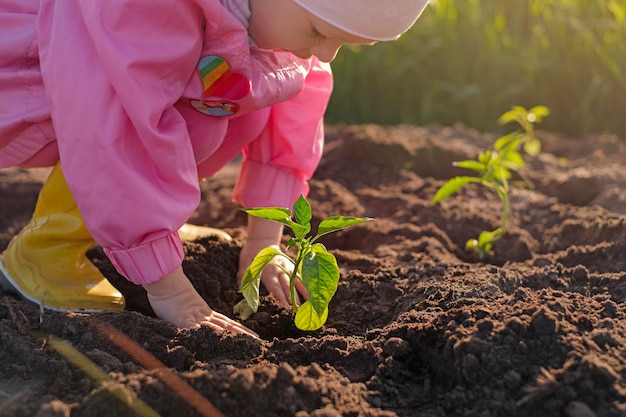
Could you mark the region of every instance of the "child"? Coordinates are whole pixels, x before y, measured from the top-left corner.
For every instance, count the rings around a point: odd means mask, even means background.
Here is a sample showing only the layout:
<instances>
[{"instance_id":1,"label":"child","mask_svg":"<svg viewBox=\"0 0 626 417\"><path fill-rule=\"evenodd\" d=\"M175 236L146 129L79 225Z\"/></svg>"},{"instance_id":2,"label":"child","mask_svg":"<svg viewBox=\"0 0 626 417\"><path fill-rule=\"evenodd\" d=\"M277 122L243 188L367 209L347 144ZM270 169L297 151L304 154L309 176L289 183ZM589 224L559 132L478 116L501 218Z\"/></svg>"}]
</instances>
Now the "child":
<instances>
[{"instance_id":1,"label":"child","mask_svg":"<svg viewBox=\"0 0 626 417\"><path fill-rule=\"evenodd\" d=\"M123 310L124 298L88 260L84 253L97 241L121 275L145 288L156 315L181 327L207 326L255 336L248 328L212 310L193 288L182 269L181 228L200 202L199 179L210 177L242 151L244 158L233 200L246 207L281 206L290 208L297 197L308 192L307 182L319 162L323 143L323 117L333 84L329 63L343 44L368 44L396 39L414 24L429 0L131 0L107 1L54 0L3 0L0 6L0 167L55 166L41 190L32 220L10 243L0 262L4 285L29 300L57 310ZM239 263L242 272L261 248L281 243L282 225L251 216ZM265 270L262 281L270 293L289 306L289 279L277 268ZM222 231L208 230L227 239Z\"/></svg>"}]
</instances>

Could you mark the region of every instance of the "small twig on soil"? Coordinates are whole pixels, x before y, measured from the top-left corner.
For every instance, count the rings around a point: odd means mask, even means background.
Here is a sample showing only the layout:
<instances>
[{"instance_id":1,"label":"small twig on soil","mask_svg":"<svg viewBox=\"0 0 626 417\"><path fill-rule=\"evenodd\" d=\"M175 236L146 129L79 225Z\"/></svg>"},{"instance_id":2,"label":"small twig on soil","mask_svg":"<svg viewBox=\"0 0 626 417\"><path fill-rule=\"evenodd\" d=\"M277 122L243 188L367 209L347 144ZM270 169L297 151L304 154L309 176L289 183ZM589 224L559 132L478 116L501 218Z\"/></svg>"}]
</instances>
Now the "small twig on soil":
<instances>
[{"instance_id":1,"label":"small twig on soil","mask_svg":"<svg viewBox=\"0 0 626 417\"><path fill-rule=\"evenodd\" d=\"M77 350L63 340L54 336L49 336L48 343L52 348L72 363L78 367L90 377L98 382L112 394L136 413L139 417L161 417L158 413L148 405L140 399L131 391L108 375L105 371Z\"/></svg>"},{"instance_id":2,"label":"small twig on soil","mask_svg":"<svg viewBox=\"0 0 626 417\"><path fill-rule=\"evenodd\" d=\"M9 297L5 297L3 303L7 308L10 316L15 326L19 333L24 334L25 334L25 331L23 327L17 319L17 316L8 298Z\"/></svg>"},{"instance_id":3,"label":"small twig on soil","mask_svg":"<svg viewBox=\"0 0 626 417\"><path fill-rule=\"evenodd\" d=\"M41 324L43 323L43 319L45 311L44 301L43 298L40 302L39 319L39 323Z\"/></svg>"},{"instance_id":4,"label":"small twig on soil","mask_svg":"<svg viewBox=\"0 0 626 417\"><path fill-rule=\"evenodd\" d=\"M157 358L123 333L116 329L98 321L94 321L93 325L99 332L107 337L113 342L141 364L146 369L154 371L158 378L171 389L185 400L200 413L203 417L225 417L222 413L208 400L176 374L169 369Z\"/></svg>"}]
</instances>

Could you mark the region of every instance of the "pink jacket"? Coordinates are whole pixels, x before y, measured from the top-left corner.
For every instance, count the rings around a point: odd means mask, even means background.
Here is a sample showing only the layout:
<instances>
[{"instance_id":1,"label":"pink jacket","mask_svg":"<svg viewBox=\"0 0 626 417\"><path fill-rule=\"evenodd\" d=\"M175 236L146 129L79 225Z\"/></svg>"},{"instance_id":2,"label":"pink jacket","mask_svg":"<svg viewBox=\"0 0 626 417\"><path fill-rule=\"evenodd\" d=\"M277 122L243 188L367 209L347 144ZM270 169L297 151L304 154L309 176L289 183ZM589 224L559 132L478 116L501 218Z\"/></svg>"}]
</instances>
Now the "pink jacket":
<instances>
[{"instance_id":1,"label":"pink jacket","mask_svg":"<svg viewBox=\"0 0 626 417\"><path fill-rule=\"evenodd\" d=\"M269 51L250 46L245 27L217 0L3 0L0 6L0 167L53 165L60 158L66 178L88 229L120 272L136 284L152 283L181 265L183 253L177 231L197 207L200 198L199 179L211 176L243 150L244 161L233 199L246 207L278 206L290 207L300 193L307 194L307 182L318 164L323 144L323 117L333 84L329 66L314 59L302 60L285 51Z\"/></svg>"}]
</instances>

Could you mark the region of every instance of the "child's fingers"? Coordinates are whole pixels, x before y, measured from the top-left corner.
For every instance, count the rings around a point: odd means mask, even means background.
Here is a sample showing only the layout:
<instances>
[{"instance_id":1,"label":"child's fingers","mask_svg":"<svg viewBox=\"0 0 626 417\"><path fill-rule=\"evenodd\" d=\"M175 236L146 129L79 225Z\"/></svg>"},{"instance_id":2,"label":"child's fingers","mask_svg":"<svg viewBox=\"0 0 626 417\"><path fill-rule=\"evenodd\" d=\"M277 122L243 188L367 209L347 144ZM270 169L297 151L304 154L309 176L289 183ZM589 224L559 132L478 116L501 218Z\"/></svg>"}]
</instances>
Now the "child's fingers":
<instances>
[{"instance_id":1,"label":"child's fingers","mask_svg":"<svg viewBox=\"0 0 626 417\"><path fill-rule=\"evenodd\" d=\"M263 279L263 283L268 292L274 296L280 304L287 307L291 305L289 295L289 284L288 280L282 280L278 277L272 275L271 277Z\"/></svg>"},{"instance_id":2,"label":"child's fingers","mask_svg":"<svg viewBox=\"0 0 626 417\"><path fill-rule=\"evenodd\" d=\"M304 286L301 281L296 281L295 285L296 287L296 289L300 296L301 296L305 299L303 300L308 300L308 294Z\"/></svg>"},{"instance_id":3,"label":"child's fingers","mask_svg":"<svg viewBox=\"0 0 626 417\"><path fill-rule=\"evenodd\" d=\"M208 316L200 322L201 325L205 325L214 329L224 331L229 331L236 334L244 334L255 338L259 338L258 334L257 334L240 323L233 320L219 313L213 312L212 316Z\"/></svg>"}]
</instances>

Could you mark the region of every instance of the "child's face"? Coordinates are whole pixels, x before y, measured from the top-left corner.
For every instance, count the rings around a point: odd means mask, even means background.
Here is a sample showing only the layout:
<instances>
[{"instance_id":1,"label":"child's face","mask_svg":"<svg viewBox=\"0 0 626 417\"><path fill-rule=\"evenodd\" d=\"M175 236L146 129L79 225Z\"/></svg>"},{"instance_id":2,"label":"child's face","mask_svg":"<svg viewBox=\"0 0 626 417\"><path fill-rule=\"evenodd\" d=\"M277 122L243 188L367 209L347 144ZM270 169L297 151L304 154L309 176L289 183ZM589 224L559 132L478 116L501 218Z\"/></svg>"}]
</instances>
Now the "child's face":
<instances>
[{"instance_id":1,"label":"child's face","mask_svg":"<svg viewBox=\"0 0 626 417\"><path fill-rule=\"evenodd\" d=\"M280 49L288 51L301 58L307 58L313 55L324 62L332 62L342 44L373 44L374 41L353 35L331 25L311 14L291 0L250 0L251 16L249 22L249 31L252 38L259 47L266 49Z\"/></svg>"}]
</instances>

